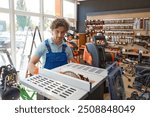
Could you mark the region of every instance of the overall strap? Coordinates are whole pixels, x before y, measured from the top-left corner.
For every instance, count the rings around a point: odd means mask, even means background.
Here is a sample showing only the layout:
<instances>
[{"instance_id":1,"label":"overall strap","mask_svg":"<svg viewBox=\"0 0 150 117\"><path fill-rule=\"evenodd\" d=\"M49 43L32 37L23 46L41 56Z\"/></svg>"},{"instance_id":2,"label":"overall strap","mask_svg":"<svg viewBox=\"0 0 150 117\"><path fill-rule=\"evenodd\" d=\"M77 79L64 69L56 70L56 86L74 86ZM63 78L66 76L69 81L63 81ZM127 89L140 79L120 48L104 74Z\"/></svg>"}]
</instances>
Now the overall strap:
<instances>
[{"instance_id":1,"label":"overall strap","mask_svg":"<svg viewBox=\"0 0 150 117\"><path fill-rule=\"evenodd\" d=\"M48 40L49 39L45 40L45 44L49 52L51 52L51 50Z\"/></svg>"},{"instance_id":2,"label":"overall strap","mask_svg":"<svg viewBox=\"0 0 150 117\"><path fill-rule=\"evenodd\" d=\"M62 52L65 52L65 50L67 46L68 45L64 44L62 46Z\"/></svg>"}]
</instances>

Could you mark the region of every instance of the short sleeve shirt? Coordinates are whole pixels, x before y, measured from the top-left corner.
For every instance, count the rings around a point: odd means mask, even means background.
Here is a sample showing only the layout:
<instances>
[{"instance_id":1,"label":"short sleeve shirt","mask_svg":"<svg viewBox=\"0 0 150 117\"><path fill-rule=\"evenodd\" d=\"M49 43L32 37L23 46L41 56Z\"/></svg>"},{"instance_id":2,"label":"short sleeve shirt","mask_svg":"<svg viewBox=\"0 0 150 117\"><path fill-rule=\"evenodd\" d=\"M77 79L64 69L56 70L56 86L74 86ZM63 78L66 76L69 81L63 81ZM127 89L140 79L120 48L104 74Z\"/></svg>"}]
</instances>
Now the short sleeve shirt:
<instances>
[{"instance_id":1,"label":"short sleeve shirt","mask_svg":"<svg viewBox=\"0 0 150 117\"><path fill-rule=\"evenodd\" d=\"M68 61L69 60L73 58L73 56L71 48L64 42L63 41L60 45L56 45L53 41L51 37L49 40L48 38L48 40L51 50L53 53L58 52L62 52L62 45L65 44L67 45L66 49L65 50L67 57ZM45 64L46 58L46 53L48 52L47 48L45 44L45 41L43 41L36 49L34 53L34 56L36 56L40 58L41 58L42 66L42 68Z\"/></svg>"}]
</instances>

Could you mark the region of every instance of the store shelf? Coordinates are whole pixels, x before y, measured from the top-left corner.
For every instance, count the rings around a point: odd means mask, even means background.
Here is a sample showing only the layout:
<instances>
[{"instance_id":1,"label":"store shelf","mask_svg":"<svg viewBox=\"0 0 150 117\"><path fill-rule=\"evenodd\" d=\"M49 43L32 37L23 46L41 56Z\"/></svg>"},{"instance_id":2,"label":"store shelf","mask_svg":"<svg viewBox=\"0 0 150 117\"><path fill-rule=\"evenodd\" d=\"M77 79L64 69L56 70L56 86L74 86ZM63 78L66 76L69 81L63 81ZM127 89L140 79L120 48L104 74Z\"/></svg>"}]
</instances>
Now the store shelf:
<instances>
[{"instance_id":1,"label":"store shelf","mask_svg":"<svg viewBox=\"0 0 150 117\"><path fill-rule=\"evenodd\" d=\"M125 17L127 18L120 18L100 19L90 20L86 20L86 31L90 38L98 33L102 33L101 32L105 35L107 41L113 42L115 46L122 46L123 48L130 49L134 48L135 49L139 49L140 51L141 47L143 51L149 51L149 53L150 53L150 49L144 46L133 46L137 41L142 40L139 42L146 41L143 39L139 39L138 40L137 35L140 35L146 34L144 36L149 36L145 33L148 33L150 34L150 30L148 29L147 29L148 31L146 32L146 23L148 19L150 22L150 19L140 18L131 18ZM133 55L138 55L138 53L130 52L124 52L124 54ZM145 56L150 56L150 54L145 54L142 55ZM111 51L107 49L105 50L108 52L110 52ZM112 51L114 49L110 50L115 53L115 51ZM149 44L149 40L145 40L148 42ZM148 49L145 49L146 48Z\"/></svg>"}]
</instances>

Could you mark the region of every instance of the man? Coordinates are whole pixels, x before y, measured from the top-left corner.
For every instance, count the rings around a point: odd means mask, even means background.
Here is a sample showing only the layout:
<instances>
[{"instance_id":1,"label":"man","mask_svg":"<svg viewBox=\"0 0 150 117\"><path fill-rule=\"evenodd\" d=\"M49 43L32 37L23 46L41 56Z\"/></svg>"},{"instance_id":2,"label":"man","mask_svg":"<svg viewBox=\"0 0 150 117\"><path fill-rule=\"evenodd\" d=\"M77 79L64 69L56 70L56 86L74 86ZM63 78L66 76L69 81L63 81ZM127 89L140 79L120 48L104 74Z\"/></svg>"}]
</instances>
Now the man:
<instances>
[{"instance_id":1,"label":"man","mask_svg":"<svg viewBox=\"0 0 150 117\"><path fill-rule=\"evenodd\" d=\"M69 29L69 25L67 21L65 19L61 18L58 18L54 20L51 25L50 28L52 32L52 37L49 39L47 39L40 44L36 49L35 53L34 54L29 62L28 67L28 69L31 74L35 74L38 70L36 69L39 69L35 66L39 61L41 57L42 59L42 67L48 69L52 69L60 66L66 64L71 61L74 62L76 62L73 57L72 51L71 51L70 47L66 45L63 41L65 33L67 33L68 29Z\"/></svg>"}]
</instances>

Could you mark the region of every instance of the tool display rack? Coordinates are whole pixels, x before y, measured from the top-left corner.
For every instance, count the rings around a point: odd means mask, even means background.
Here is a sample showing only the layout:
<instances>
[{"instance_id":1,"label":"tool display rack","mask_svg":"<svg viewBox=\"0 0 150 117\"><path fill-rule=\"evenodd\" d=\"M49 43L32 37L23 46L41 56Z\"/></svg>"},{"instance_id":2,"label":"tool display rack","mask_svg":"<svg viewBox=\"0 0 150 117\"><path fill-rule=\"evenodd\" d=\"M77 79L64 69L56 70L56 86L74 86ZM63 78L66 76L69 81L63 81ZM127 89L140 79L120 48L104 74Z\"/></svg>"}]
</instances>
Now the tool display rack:
<instances>
[{"instance_id":1,"label":"tool display rack","mask_svg":"<svg viewBox=\"0 0 150 117\"><path fill-rule=\"evenodd\" d=\"M121 45L121 43L125 44L130 43L133 41L134 37L134 32L133 28L134 20L133 18L120 18L116 19L108 19L98 20L100 19L96 20L86 20L85 22L86 28L86 32L89 33L95 34L98 33L104 33L104 34L110 42L114 42L119 44L120 43Z\"/></svg>"}]
</instances>

